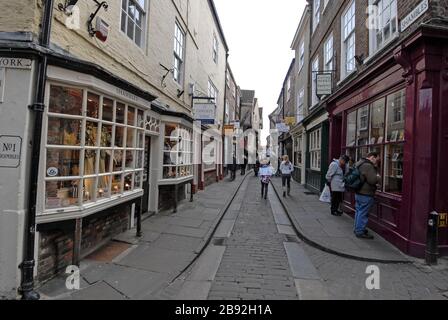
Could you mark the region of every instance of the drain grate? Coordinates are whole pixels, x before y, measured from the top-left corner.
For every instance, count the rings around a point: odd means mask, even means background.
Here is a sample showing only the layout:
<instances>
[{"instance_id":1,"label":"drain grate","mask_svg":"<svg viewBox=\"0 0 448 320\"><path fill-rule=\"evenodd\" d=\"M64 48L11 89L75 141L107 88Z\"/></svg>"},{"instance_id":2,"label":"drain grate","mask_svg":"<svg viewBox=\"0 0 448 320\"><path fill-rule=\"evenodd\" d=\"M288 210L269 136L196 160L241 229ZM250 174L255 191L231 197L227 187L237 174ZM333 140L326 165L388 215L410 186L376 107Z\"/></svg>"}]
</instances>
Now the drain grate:
<instances>
[{"instance_id":1,"label":"drain grate","mask_svg":"<svg viewBox=\"0 0 448 320\"><path fill-rule=\"evenodd\" d=\"M286 242L295 243L300 243L300 241L298 237L293 235L285 235L286 241Z\"/></svg>"},{"instance_id":2,"label":"drain grate","mask_svg":"<svg viewBox=\"0 0 448 320\"><path fill-rule=\"evenodd\" d=\"M212 242L214 246L224 246L225 240L224 238L216 238L218 239L214 239Z\"/></svg>"}]
</instances>

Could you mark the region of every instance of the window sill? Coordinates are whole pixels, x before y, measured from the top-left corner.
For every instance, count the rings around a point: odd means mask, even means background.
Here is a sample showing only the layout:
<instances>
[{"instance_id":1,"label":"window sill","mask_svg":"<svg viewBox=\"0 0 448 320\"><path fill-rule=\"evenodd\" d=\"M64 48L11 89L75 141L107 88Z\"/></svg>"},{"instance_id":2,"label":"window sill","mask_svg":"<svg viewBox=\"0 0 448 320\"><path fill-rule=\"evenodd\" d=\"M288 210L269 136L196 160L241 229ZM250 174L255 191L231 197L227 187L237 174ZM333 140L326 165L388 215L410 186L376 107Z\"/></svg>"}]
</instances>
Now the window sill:
<instances>
[{"instance_id":1,"label":"window sill","mask_svg":"<svg viewBox=\"0 0 448 320\"><path fill-rule=\"evenodd\" d=\"M78 218L84 218L91 215L119 205L137 198L143 196L143 190L138 190L118 195L112 196L111 198L103 199L99 200L95 203L84 204L83 206L79 207L71 207L62 209L55 209L47 210L37 216L37 223L47 223L61 221L72 220Z\"/></svg>"},{"instance_id":2,"label":"window sill","mask_svg":"<svg viewBox=\"0 0 448 320\"><path fill-rule=\"evenodd\" d=\"M165 179L159 180L159 186L175 185L184 183L193 179L194 176L192 174L191 176L179 178L173 179Z\"/></svg>"},{"instance_id":3,"label":"window sill","mask_svg":"<svg viewBox=\"0 0 448 320\"><path fill-rule=\"evenodd\" d=\"M387 48L399 38L400 34L397 32L386 42L379 48L374 52L369 54L369 58L368 56L364 61L364 64L367 64L372 60L380 55L385 52Z\"/></svg>"}]
</instances>

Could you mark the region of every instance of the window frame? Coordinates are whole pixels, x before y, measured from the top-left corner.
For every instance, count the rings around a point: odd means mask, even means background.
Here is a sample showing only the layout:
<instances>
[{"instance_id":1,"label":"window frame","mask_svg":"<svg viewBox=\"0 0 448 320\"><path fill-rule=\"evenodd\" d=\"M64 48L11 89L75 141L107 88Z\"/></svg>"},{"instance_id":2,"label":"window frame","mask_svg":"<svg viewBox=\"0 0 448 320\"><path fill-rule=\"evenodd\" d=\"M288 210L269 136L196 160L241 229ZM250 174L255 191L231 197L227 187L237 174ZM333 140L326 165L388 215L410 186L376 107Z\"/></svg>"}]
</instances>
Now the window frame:
<instances>
[{"instance_id":1,"label":"window frame","mask_svg":"<svg viewBox=\"0 0 448 320\"><path fill-rule=\"evenodd\" d=\"M325 42L324 47L324 71L333 71L334 69L334 38L332 33L331 33ZM331 49L329 45L331 43Z\"/></svg>"},{"instance_id":2,"label":"window frame","mask_svg":"<svg viewBox=\"0 0 448 320\"><path fill-rule=\"evenodd\" d=\"M355 58L356 54L356 1L352 0L350 4L345 8L341 17L341 73L341 80L345 79L349 75L356 71L356 62ZM348 34L346 34L346 27L353 25ZM353 14L348 21L347 18L347 14L353 11ZM353 53L353 56L348 59L348 54ZM351 70L348 69L349 65L348 64L350 60L350 64Z\"/></svg>"},{"instance_id":3,"label":"window frame","mask_svg":"<svg viewBox=\"0 0 448 320\"><path fill-rule=\"evenodd\" d=\"M217 64L218 64L219 58L219 42L217 37L216 34L213 34L212 54L212 60Z\"/></svg>"},{"instance_id":4,"label":"window frame","mask_svg":"<svg viewBox=\"0 0 448 320\"><path fill-rule=\"evenodd\" d=\"M126 37L128 39L134 43L138 47L143 50L146 45L147 26L148 12L149 0L144 0L144 8L138 2L138 0L121 0L120 15L120 30ZM141 43L139 45L135 40L135 28L138 27L136 21L132 20L134 29L133 34L133 39L128 34L128 28L129 24L128 19L130 19L129 11L129 2L135 3L135 7L142 15L141 39ZM126 30L123 30L123 17L124 13L126 16L126 20L124 24ZM126 7L128 11L124 12L123 7L123 2L126 2Z\"/></svg>"},{"instance_id":5,"label":"window frame","mask_svg":"<svg viewBox=\"0 0 448 320\"><path fill-rule=\"evenodd\" d=\"M374 17L369 17L369 21L373 21L376 28L369 28L369 49L370 55L373 55L379 51L396 38L398 37L400 32L398 18L398 9L397 0L369 0L369 5L375 7L369 13L375 15ZM390 28L390 33L388 39L384 40L384 31L385 27L383 24L383 14L385 11L383 5L384 1L389 1L390 19L388 23ZM378 36L379 30L381 30L382 38L381 43L378 43ZM392 31L395 27L395 32Z\"/></svg>"},{"instance_id":6,"label":"window frame","mask_svg":"<svg viewBox=\"0 0 448 320\"><path fill-rule=\"evenodd\" d=\"M382 178L382 187L378 189L378 193L391 196L402 197L403 193L403 189L399 192L392 192L387 190L388 185L387 181L393 176L386 174L389 167L389 160L392 160L392 167L391 171L396 170L394 171L402 174L400 175L395 175L396 180L401 178L401 184L403 184L404 156L404 152L396 157L395 153L393 159L389 159L389 148L405 148L407 142L405 134L406 127L405 114L398 123L402 128L394 130L392 134L393 138L389 138L390 131L389 124L398 124L393 121L389 122L390 108L394 107L389 105L390 99L395 98L400 94L402 99L400 107L406 113L406 88L398 88L372 100L367 104L361 105L347 111L344 113L346 130L344 140L345 142L342 148L344 153L348 155L355 155L354 164L360 160L360 154L372 151L380 151L381 167L380 173ZM360 124L359 111L368 105L368 124L367 129L369 133L367 144L359 144L358 136ZM383 112L383 120L382 135L377 139L372 139L373 135L373 131L372 127L373 121L373 109L376 104L382 106ZM348 137L350 133L348 130L348 123L349 116L355 114L356 122L355 128L351 128L355 133L355 141L354 145L349 145ZM401 160L401 166L399 163Z\"/></svg>"},{"instance_id":7,"label":"window frame","mask_svg":"<svg viewBox=\"0 0 448 320\"><path fill-rule=\"evenodd\" d=\"M313 32L316 30L320 22L320 12L321 0L314 0L313 3Z\"/></svg>"},{"instance_id":8,"label":"window frame","mask_svg":"<svg viewBox=\"0 0 448 320\"><path fill-rule=\"evenodd\" d=\"M144 143L145 131L145 120L148 111L140 106L126 102L109 94L103 94L100 89L93 89L86 85L74 85L60 81L50 80L47 85L47 95L46 102L50 107L52 88L62 88L68 90L77 90L82 92L82 113L78 115L52 111L49 107L45 109L42 136L41 169L39 175L39 185L42 191L38 199L38 205L39 209L38 216L42 218L49 216L84 215L92 211L96 212L105 206L121 202L125 200L134 198L143 192L144 158L145 147ZM70 151L77 150L79 153L78 174L71 176L51 176L47 170L52 165L48 160L48 154L49 150ZM70 145L66 143L56 144L49 142L50 138L49 133L50 119L81 121L80 134L80 144L76 146ZM70 205L63 205L64 198L54 197L48 197L47 193L48 183L53 183L61 184L67 182L78 182L77 186L72 183L72 189L76 188L77 196L73 195L72 200L78 199ZM89 96L98 96L98 112L96 116L88 116ZM93 124L96 131L94 145L89 145L87 141L88 137L87 126ZM104 119L105 100L112 103L112 120ZM93 154L94 160L92 172L86 172L86 160L89 153ZM121 153L121 170L114 170L114 157L116 152ZM117 122L117 105L124 105L124 115L123 122ZM122 145L116 146L116 128L123 128ZM103 145L104 126L111 127L110 139L106 140L109 144ZM101 156L109 151L109 158L108 163L104 162L104 172L101 174ZM119 192L113 193L113 185L115 176L120 176L120 183ZM132 154L132 167L127 167L126 157L128 153ZM83 183L87 181L93 182L91 195ZM129 190L125 190L125 180L131 174L131 180ZM49 200L54 202L59 199L59 205L48 206ZM128 132L133 132L132 142L130 147L128 136ZM100 187L101 179L108 184L107 189ZM67 187L54 189L58 194ZM131 124L129 116L132 112L133 119ZM107 196L102 196L103 192Z\"/></svg>"},{"instance_id":9,"label":"window frame","mask_svg":"<svg viewBox=\"0 0 448 320\"><path fill-rule=\"evenodd\" d=\"M310 169L314 171L320 172L321 171L322 161L322 129L321 127L319 128L311 131L309 137L310 135L310 145L309 149L310 159Z\"/></svg>"},{"instance_id":10,"label":"window frame","mask_svg":"<svg viewBox=\"0 0 448 320\"><path fill-rule=\"evenodd\" d=\"M175 24L174 43L174 47L173 51L174 57L173 78L176 83L182 86L184 81L185 69L185 52L186 38L186 34L178 21L176 20ZM180 43L177 36L179 33L182 37L182 43ZM177 50L178 44L182 51L180 56ZM177 79L176 76L176 71L177 73ZM176 65L179 63L179 66Z\"/></svg>"},{"instance_id":11,"label":"window frame","mask_svg":"<svg viewBox=\"0 0 448 320\"><path fill-rule=\"evenodd\" d=\"M162 150L163 154L162 169L162 177L160 183L163 184L177 182L182 180L191 179L194 175L194 143L193 130L190 128L180 123L172 122L163 123L164 127L163 146ZM175 128L170 134L177 131L180 135L175 137L167 135L167 127L170 126ZM170 169L175 168L175 176L171 177L165 175L165 171L166 167ZM172 155L175 154L176 163L166 163L166 154L169 154L172 161ZM175 142L175 146L173 149L170 143L170 150L165 149L167 141L171 143ZM181 169L189 170L190 174L185 174L189 171L186 171L184 175L180 174Z\"/></svg>"},{"instance_id":12,"label":"window frame","mask_svg":"<svg viewBox=\"0 0 448 320\"><path fill-rule=\"evenodd\" d=\"M311 76L312 83L311 88L312 92L311 93L311 100L312 98L311 104L311 108L313 108L317 105L319 104L319 98L317 95L317 74L319 71L319 55L316 55L315 59L312 61Z\"/></svg>"}]
</instances>

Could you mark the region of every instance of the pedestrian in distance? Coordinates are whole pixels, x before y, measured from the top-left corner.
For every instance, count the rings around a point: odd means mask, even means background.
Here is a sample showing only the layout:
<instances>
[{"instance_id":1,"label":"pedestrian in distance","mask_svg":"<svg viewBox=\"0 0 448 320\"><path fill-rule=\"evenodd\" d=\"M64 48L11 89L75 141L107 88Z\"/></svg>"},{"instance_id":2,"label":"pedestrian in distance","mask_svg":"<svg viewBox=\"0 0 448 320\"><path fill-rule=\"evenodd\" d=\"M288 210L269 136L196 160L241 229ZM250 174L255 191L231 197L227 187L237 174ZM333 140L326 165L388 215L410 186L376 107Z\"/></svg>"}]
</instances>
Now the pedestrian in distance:
<instances>
[{"instance_id":1,"label":"pedestrian in distance","mask_svg":"<svg viewBox=\"0 0 448 320\"><path fill-rule=\"evenodd\" d=\"M348 166L350 159L347 155L343 155L338 159L334 159L330 165L326 176L327 184L330 189L331 193L331 214L334 216L342 216L343 212L340 210L340 206L343 200L344 194L346 190L345 187L345 177L348 172Z\"/></svg>"},{"instance_id":2,"label":"pedestrian in distance","mask_svg":"<svg viewBox=\"0 0 448 320\"><path fill-rule=\"evenodd\" d=\"M364 158L357 163L351 173L346 178L346 185L349 180L351 183L350 188L356 192L356 199L355 232L356 237L363 239L374 240L373 236L369 234L367 227L369 220L369 213L375 202L374 198L379 184L381 183L381 178L378 172L379 153L375 152L371 152Z\"/></svg>"},{"instance_id":3,"label":"pedestrian in distance","mask_svg":"<svg viewBox=\"0 0 448 320\"><path fill-rule=\"evenodd\" d=\"M294 168L292 164L289 159L289 155L285 155L282 162L280 166L280 170L282 175L282 177L283 197L289 196L291 191L291 183L292 173L294 172Z\"/></svg>"},{"instance_id":4,"label":"pedestrian in distance","mask_svg":"<svg viewBox=\"0 0 448 320\"><path fill-rule=\"evenodd\" d=\"M261 183L261 192L262 198L267 199L268 192L269 188L269 185L271 181L272 175L274 174L274 170L273 169L270 165L268 160L262 160L261 165L260 172L259 172Z\"/></svg>"},{"instance_id":5,"label":"pedestrian in distance","mask_svg":"<svg viewBox=\"0 0 448 320\"><path fill-rule=\"evenodd\" d=\"M258 177L261 165L260 161L257 158L254 168L255 177Z\"/></svg>"},{"instance_id":6,"label":"pedestrian in distance","mask_svg":"<svg viewBox=\"0 0 448 320\"><path fill-rule=\"evenodd\" d=\"M233 156L232 163L230 167L231 171L231 181L234 181L236 178L237 162L236 156L234 153Z\"/></svg>"}]
</instances>

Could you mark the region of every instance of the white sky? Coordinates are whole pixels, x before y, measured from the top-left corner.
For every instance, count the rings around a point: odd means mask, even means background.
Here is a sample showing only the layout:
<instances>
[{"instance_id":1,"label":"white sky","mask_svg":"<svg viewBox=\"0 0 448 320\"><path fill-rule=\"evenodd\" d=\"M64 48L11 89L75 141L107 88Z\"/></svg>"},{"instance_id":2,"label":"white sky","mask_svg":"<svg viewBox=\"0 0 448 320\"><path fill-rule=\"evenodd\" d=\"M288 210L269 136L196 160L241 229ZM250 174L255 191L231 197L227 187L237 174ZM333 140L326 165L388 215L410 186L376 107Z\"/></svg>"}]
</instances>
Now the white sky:
<instances>
[{"instance_id":1,"label":"white sky","mask_svg":"<svg viewBox=\"0 0 448 320\"><path fill-rule=\"evenodd\" d=\"M266 145L266 138L269 134L269 120L268 115L275 110L277 101L280 94L283 82L294 54L290 47L304 9L306 5L306 0L280 0L275 2L271 0L215 0L218 12L230 50L229 62L238 85L243 89L255 90L258 98L260 107L263 107L264 125L261 144Z\"/></svg>"}]
</instances>

